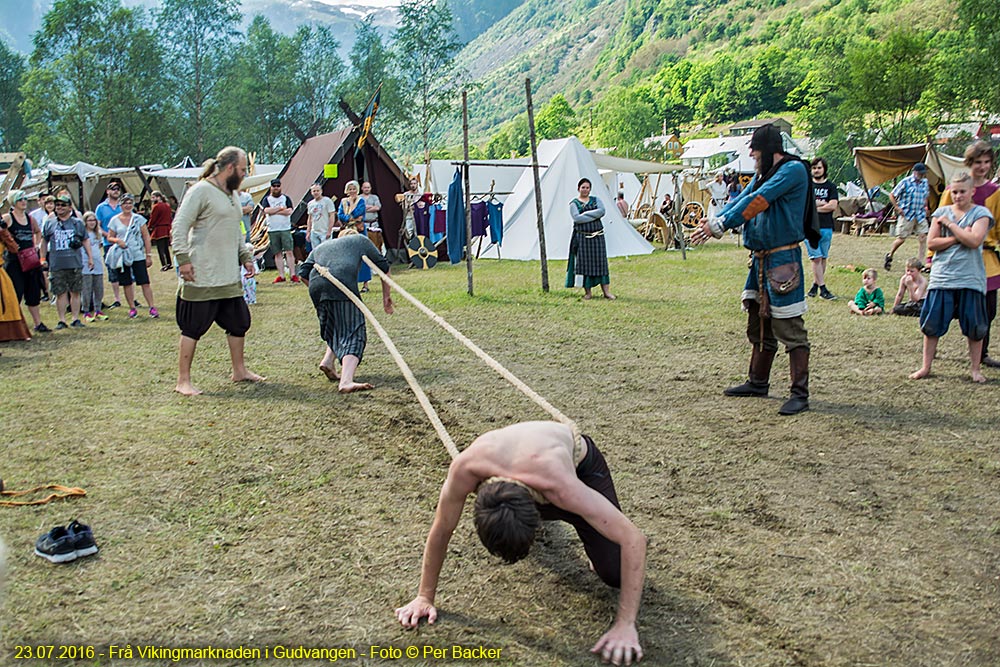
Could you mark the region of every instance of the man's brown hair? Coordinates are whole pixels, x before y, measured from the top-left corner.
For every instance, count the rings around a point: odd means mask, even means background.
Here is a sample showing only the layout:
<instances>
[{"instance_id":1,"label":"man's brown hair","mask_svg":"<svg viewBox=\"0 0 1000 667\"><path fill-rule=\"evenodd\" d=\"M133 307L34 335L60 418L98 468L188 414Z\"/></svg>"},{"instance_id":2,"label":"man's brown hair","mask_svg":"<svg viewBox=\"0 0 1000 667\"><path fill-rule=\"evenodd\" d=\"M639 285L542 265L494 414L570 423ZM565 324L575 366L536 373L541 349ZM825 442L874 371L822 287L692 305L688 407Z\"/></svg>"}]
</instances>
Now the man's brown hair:
<instances>
[{"instance_id":1,"label":"man's brown hair","mask_svg":"<svg viewBox=\"0 0 1000 667\"><path fill-rule=\"evenodd\" d=\"M497 481L482 485L478 491L474 507L474 522L481 541L491 554L499 556L509 563L517 562L527 555L533 542L541 519L538 509L526 488L511 482Z\"/></svg>"}]
</instances>

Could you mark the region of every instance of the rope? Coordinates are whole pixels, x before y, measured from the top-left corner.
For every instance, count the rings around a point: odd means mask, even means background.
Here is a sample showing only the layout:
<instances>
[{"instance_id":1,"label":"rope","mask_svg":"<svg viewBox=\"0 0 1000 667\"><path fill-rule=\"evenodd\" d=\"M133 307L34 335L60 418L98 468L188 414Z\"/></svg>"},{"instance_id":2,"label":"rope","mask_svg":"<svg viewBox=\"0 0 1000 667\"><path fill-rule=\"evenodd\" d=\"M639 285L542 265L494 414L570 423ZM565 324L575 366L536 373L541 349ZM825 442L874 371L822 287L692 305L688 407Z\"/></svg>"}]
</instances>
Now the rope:
<instances>
[{"instance_id":1,"label":"rope","mask_svg":"<svg viewBox=\"0 0 1000 667\"><path fill-rule=\"evenodd\" d=\"M18 501L0 500L0 506L24 506L45 504L53 500L81 496L86 496L86 492L83 488L67 487L59 485L46 485L23 491L3 491L0 484L0 496L5 497L17 497L35 493L42 490L53 490L55 492L42 499L31 501Z\"/></svg>"},{"instance_id":2,"label":"rope","mask_svg":"<svg viewBox=\"0 0 1000 667\"><path fill-rule=\"evenodd\" d=\"M460 332L401 287L379 268L367 257L363 257L364 262L394 289L436 323L447 331L480 358L491 368L560 422L570 428L575 441L581 434L575 422L569 418L538 394Z\"/></svg>"},{"instance_id":3,"label":"rope","mask_svg":"<svg viewBox=\"0 0 1000 667\"><path fill-rule=\"evenodd\" d=\"M413 391L450 455L453 459L458 456L459 450L445 428L433 406L417 381L411 370L384 329L367 306L352 292L323 266L317 264L313 267L322 276L337 287L361 310L365 317L373 326L403 374L410 387Z\"/></svg>"}]
</instances>

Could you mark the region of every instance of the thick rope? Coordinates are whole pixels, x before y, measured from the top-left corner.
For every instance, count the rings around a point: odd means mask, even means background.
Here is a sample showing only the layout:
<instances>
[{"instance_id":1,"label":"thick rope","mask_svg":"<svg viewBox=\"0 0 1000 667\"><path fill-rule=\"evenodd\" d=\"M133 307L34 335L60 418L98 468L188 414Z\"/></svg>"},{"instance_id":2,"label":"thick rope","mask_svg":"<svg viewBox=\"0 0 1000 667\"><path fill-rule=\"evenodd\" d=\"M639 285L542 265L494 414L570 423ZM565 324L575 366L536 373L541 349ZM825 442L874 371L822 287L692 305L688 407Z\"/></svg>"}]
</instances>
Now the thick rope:
<instances>
[{"instance_id":1,"label":"thick rope","mask_svg":"<svg viewBox=\"0 0 1000 667\"><path fill-rule=\"evenodd\" d=\"M403 374L410 387L413 391L450 455L453 459L458 456L459 451L453 440L445 428L434 408L417 381L411 370L384 329L367 306L352 292L323 266L317 264L313 267L322 276L337 287L361 310L365 317L373 326Z\"/></svg>"},{"instance_id":2,"label":"thick rope","mask_svg":"<svg viewBox=\"0 0 1000 667\"><path fill-rule=\"evenodd\" d=\"M570 428L575 441L581 436L580 431L575 423L514 375L469 339L401 287L367 257L363 257L364 262L395 290L414 305L432 320L447 331L480 358L491 368L560 422Z\"/></svg>"}]
</instances>

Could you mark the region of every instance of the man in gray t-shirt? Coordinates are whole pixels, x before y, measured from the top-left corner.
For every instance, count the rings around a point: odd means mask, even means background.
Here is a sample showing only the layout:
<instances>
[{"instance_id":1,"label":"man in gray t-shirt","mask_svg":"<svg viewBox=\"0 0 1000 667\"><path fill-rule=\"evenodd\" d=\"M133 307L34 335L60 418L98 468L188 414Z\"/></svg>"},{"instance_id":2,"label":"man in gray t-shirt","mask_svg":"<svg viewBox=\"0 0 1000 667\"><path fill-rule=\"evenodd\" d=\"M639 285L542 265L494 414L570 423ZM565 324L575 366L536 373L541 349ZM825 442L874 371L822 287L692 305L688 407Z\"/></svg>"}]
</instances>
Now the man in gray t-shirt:
<instances>
[{"instance_id":1,"label":"man in gray t-shirt","mask_svg":"<svg viewBox=\"0 0 1000 667\"><path fill-rule=\"evenodd\" d=\"M319 368L332 381L339 380L339 392L346 393L374 388L372 384L354 382L354 375L363 355L367 340L364 315L343 291L324 277L314 268L318 265L325 268L356 296L360 297L357 286L357 274L365 256L384 272L389 273L389 263L368 238L352 231L338 238L325 241L315 248L298 268L298 275L308 287L320 324L320 335L327 344L327 349ZM382 299L385 312L390 315L393 311L390 285L382 279ZM342 368L339 376L335 369L334 358L339 359Z\"/></svg>"},{"instance_id":2,"label":"man in gray t-shirt","mask_svg":"<svg viewBox=\"0 0 1000 667\"><path fill-rule=\"evenodd\" d=\"M379 197L372 192L372 187L370 182L364 182L361 187L362 197L366 203L366 212L364 218L365 229L368 236L377 249L381 252L383 244L383 240L382 231L379 222L379 216L381 208L381 203Z\"/></svg>"},{"instance_id":3,"label":"man in gray t-shirt","mask_svg":"<svg viewBox=\"0 0 1000 667\"><path fill-rule=\"evenodd\" d=\"M56 329L68 328L65 319L67 302L74 318L69 326L80 328L86 326L79 320L82 283L83 256L87 258L88 268L93 268L93 257L89 239L82 221L73 216L72 201L67 195L56 197L55 206L55 217L48 218L42 231L44 242L41 247L40 258L42 262L48 261L51 291L57 296L57 313L59 320ZM84 250L84 255L80 253L81 246Z\"/></svg>"}]
</instances>

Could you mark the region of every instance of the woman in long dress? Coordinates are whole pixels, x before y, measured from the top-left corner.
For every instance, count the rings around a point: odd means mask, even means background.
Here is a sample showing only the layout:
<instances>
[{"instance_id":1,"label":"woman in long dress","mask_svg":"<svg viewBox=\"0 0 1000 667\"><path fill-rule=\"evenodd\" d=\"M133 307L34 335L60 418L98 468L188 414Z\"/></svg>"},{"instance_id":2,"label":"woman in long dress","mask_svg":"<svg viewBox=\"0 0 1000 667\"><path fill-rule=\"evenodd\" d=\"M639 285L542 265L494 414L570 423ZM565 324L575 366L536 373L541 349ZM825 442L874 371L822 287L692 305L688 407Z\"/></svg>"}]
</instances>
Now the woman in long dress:
<instances>
[{"instance_id":1,"label":"woman in long dress","mask_svg":"<svg viewBox=\"0 0 1000 667\"><path fill-rule=\"evenodd\" d=\"M599 199L590 195L592 185L589 179L583 177L578 184L578 197L571 201L569 207L573 225L567 269L566 287L574 287L576 275L582 276L582 284L585 293L583 299L588 300L592 298L591 289L600 284L604 298L611 300L616 298L609 290L610 281L602 218L605 213L605 208Z\"/></svg>"}]
</instances>

